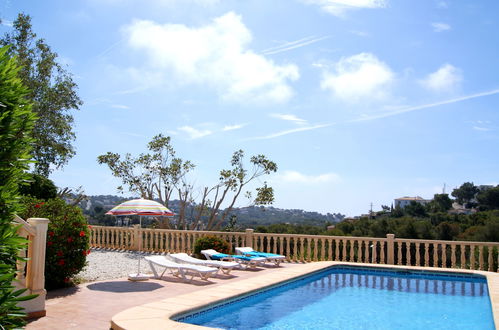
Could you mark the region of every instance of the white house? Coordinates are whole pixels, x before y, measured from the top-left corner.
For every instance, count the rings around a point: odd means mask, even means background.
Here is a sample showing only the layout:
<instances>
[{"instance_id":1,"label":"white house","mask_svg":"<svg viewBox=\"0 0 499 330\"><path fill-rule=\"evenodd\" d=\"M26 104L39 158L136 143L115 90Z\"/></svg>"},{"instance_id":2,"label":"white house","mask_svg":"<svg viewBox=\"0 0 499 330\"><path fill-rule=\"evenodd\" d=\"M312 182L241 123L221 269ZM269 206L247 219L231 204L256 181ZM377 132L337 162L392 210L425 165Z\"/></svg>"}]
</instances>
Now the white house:
<instances>
[{"instance_id":1,"label":"white house","mask_svg":"<svg viewBox=\"0 0 499 330\"><path fill-rule=\"evenodd\" d=\"M395 199L394 198L394 203L395 207L404 208L408 205L413 201L418 203L424 205L428 204L431 200L425 199L419 196L413 197L409 197L405 196L407 197L403 197Z\"/></svg>"}]
</instances>

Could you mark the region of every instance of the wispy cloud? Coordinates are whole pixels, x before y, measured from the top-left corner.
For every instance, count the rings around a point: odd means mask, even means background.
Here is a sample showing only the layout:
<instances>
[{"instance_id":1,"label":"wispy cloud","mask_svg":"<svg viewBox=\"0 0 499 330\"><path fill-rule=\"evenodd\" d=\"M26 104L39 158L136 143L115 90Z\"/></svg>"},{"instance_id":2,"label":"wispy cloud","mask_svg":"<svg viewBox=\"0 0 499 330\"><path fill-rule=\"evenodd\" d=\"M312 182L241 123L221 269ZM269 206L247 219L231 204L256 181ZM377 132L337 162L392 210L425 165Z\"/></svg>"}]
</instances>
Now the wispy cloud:
<instances>
[{"instance_id":1,"label":"wispy cloud","mask_svg":"<svg viewBox=\"0 0 499 330\"><path fill-rule=\"evenodd\" d=\"M325 183L334 182L339 180L339 176L334 173L327 173L316 175L309 175L303 174L297 171L288 170L276 176L277 180L282 182L289 183L313 184L318 184Z\"/></svg>"},{"instance_id":2,"label":"wispy cloud","mask_svg":"<svg viewBox=\"0 0 499 330\"><path fill-rule=\"evenodd\" d=\"M270 55L279 53L306 46L317 42L331 37L329 36L316 37L314 36L310 36L305 38L290 42L287 42L279 46L274 47L266 49L260 52L264 55Z\"/></svg>"},{"instance_id":3,"label":"wispy cloud","mask_svg":"<svg viewBox=\"0 0 499 330\"><path fill-rule=\"evenodd\" d=\"M307 120L300 118L295 115L291 114L285 114L273 113L268 116L275 118L286 121L290 121L295 123L298 124L303 125L307 124Z\"/></svg>"},{"instance_id":4,"label":"wispy cloud","mask_svg":"<svg viewBox=\"0 0 499 330\"><path fill-rule=\"evenodd\" d=\"M492 130L490 128L475 126L471 127L475 130L482 131L488 131Z\"/></svg>"},{"instance_id":5,"label":"wispy cloud","mask_svg":"<svg viewBox=\"0 0 499 330\"><path fill-rule=\"evenodd\" d=\"M319 6L323 10L333 15L338 16L342 16L348 11L357 9L376 8L384 8L387 4L387 0L301 0L305 3Z\"/></svg>"},{"instance_id":6,"label":"wispy cloud","mask_svg":"<svg viewBox=\"0 0 499 330\"><path fill-rule=\"evenodd\" d=\"M207 136L213 134L213 131L209 130L200 130L190 126L181 126L183 127L179 127L178 130L184 132L188 134L191 139L196 139Z\"/></svg>"},{"instance_id":7,"label":"wispy cloud","mask_svg":"<svg viewBox=\"0 0 499 330\"><path fill-rule=\"evenodd\" d=\"M246 124L236 124L234 125L227 125L222 128L222 131L228 131L240 129L248 125Z\"/></svg>"},{"instance_id":8,"label":"wispy cloud","mask_svg":"<svg viewBox=\"0 0 499 330\"><path fill-rule=\"evenodd\" d=\"M258 140L271 139L295 133L312 130L328 127L334 125L331 123L329 124L323 124L311 126L307 126L288 130L286 130L271 134L264 136L249 138L244 141Z\"/></svg>"},{"instance_id":9,"label":"wispy cloud","mask_svg":"<svg viewBox=\"0 0 499 330\"><path fill-rule=\"evenodd\" d=\"M13 22L9 20L4 19L0 19L0 24L6 26L11 27L13 26Z\"/></svg>"},{"instance_id":10,"label":"wispy cloud","mask_svg":"<svg viewBox=\"0 0 499 330\"><path fill-rule=\"evenodd\" d=\"M434 32L441 32L451 30L451 26L448 24L440 22L433 22L435 23L431 23L431 25L433 28Z\"/></svg>"},{"instance_id":11,"label":"wispy cloud","mask_svg":"<svg viewBox=\"0 0 499 330\"><path fill-rule=\"evenodd\" d=\"M368 32L362 31L353 30L349 32L353 33L352 34L362 37L368 37L370 34Z\"/></svg>"},{"instance_id":12,"label":"wispy cloud","mask_svg":"<svg viewBox=\"0 0 499 330\"><path fill-rule=\"evenodd\" d=\"M347 122L356 122L367 121L389 117L411 112L439 106L444 105L456 103L464 101L481 97L494 95L499 93L499 89L495 89L493 90L487 91L468 95L437 102L416 106L402 108L400 109L375 115L367 116L349 121Z\"/></svg>"},{"instance_id":13,"label":"wispy cloud","mask_svg":"<svg viewBox=\"0 0 499 330\"><path fill-rule=\"evenodd\" d=\"M114 104L110 106L113 108L120 109L130 109L130 107L125 105L118 104Z\"/></svg>"}]
</instances>

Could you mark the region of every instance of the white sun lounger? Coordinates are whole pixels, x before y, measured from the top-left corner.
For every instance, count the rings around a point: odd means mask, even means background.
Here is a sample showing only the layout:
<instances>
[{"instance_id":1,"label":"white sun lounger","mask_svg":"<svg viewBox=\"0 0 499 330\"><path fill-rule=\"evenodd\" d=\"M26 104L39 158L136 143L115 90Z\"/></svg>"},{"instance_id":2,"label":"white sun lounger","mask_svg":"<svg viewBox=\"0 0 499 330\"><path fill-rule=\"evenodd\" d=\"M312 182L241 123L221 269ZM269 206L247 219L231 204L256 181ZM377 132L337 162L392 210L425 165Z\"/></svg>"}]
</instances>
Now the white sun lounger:
<instances>
[{"instance_id":1,"label":"white sun lounger","mask_svg":"<svg viewBox=\"0 0 499 330\"><path fill-rule=\"evenodd\" d=\"M192 281L195 276L199 276L203 280L208 280L208 278L218 272L218 270L211 267L201 266L195 265L181 264L174 262L170 260L164 256L159 255L155 256L148 256L143 258L148 261L155 278L161 279L164 273L168 270L172 275L183 279L188 282ZM166 269L158 276L158 272L155 267L156 266L164 267ZM186 277L190 274L190 280Z\"/></svg>"},{"instance_id":2,"label":"white sun lounger","mask_svg":"<svg viewBox=\"0 0 499 330\"><path fill-rule=\"evenodd\" d=\"M265 262L267 258L257 257L250 257L239 255L232 255L224 254L212 249L206 250L201 250L201 253L209 260L231 261L236 262L240 264L246 268L254 268L258 266L262 266Z\"/></svg>"},{"instance_id":3,"label":"white sun lounger","mask_svg":"<svg viewBox=\"0 0 499 330\"><path fill-rule=\"evenodd\" d=\"M215 267L223 273L228 275L234 268L241 268L240 264L236 262L221 261L213 260L203 260L192 257L185 253L176 253L168 255L173 258L176 262L183 263L198 265L210 267Z\"/></svg>"},{"instance_id":4,"label":"white sun lounger","mask_svg":"<svg viewBox=\"0 0 499 330\"><path fill-rule=\"evenodd\" d=\"M236 247L238 248L235 248L237 254L241 255L266 258L267 261L272 262L277 266L279 266L280 262L284 260L286 256L272 253L267 253L255 251L253 248L249 247Z\"/></svg>"}]
</instances>

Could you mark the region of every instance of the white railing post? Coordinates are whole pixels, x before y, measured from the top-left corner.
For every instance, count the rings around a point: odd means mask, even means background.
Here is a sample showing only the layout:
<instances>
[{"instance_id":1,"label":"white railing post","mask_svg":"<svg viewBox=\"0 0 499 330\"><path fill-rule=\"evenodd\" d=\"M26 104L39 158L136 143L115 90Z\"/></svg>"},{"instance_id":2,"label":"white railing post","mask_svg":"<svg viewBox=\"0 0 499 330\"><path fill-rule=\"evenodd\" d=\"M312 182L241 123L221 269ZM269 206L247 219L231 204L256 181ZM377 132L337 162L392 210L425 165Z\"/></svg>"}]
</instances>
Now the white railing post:
<instances>
[{"instance_id":1,"label":"white railing post","mask_svg":"<svg viewBox=\"0 0 499 330\"><path fill-rule=\"evenodd\" d=\"M39 296L34 299L19 303L19 305L25 309L29 317L40 317L46 315L45 306L45 299L46 295L44 270L45 272L46 246L46 239L49 220L44 218L31 218L26 221L34 228L36 234L33 236L33 240L30 244L31 251L28 252L31 259L29 263L30 267L26 281L28 291L27 294L35 294Z\"/></svg>"},{"instance_id":2,"label":"white railing post","mask_svg":"<svg viewBox=\"0 0 499 330\"><path fill-rule=\"evenodd\" d=\"M253 248L253 236L254 230L252 229L247 229L245 230L246 236L245 240L246 242L246 246Z\"/></svg>"},{"instance_id":3,"label":"white railing post","mask_svg":"<svg viewBox=\"0 0 499 330\"><path fill-rule=\"evenodd\" d=\"M395 235L393 234L388 234L386 235L387 239L387 264L394 264L394 241Z\"/></svg>"}]
</instances>

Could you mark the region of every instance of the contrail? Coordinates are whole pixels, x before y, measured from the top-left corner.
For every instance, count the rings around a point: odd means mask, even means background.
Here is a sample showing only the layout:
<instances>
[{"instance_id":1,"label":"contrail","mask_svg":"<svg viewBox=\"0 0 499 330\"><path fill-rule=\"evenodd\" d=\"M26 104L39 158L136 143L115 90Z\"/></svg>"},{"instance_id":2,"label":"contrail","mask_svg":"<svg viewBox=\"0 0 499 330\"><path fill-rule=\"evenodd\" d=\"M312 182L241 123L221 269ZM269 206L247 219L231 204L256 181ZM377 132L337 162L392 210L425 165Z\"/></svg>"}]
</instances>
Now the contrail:
<instances>
[{"instance_id":1,"label":"contrail","mask_svg":"<svg viewBox=\"0 0 499 330\"><path fill-rule=\"evenodd\" d=\"M367 121L389 117L409 112L430 108L442 105L450 104L459 102L480 97L494 95L499 93L499 89L494 89L496 90L487 91L473 94L451 99L437 102L428 104L415 106L404 108L398 110L392 111L377 115L368 116L348 121L346 122L354 122Z\"/></svg>"}]
</instances>

